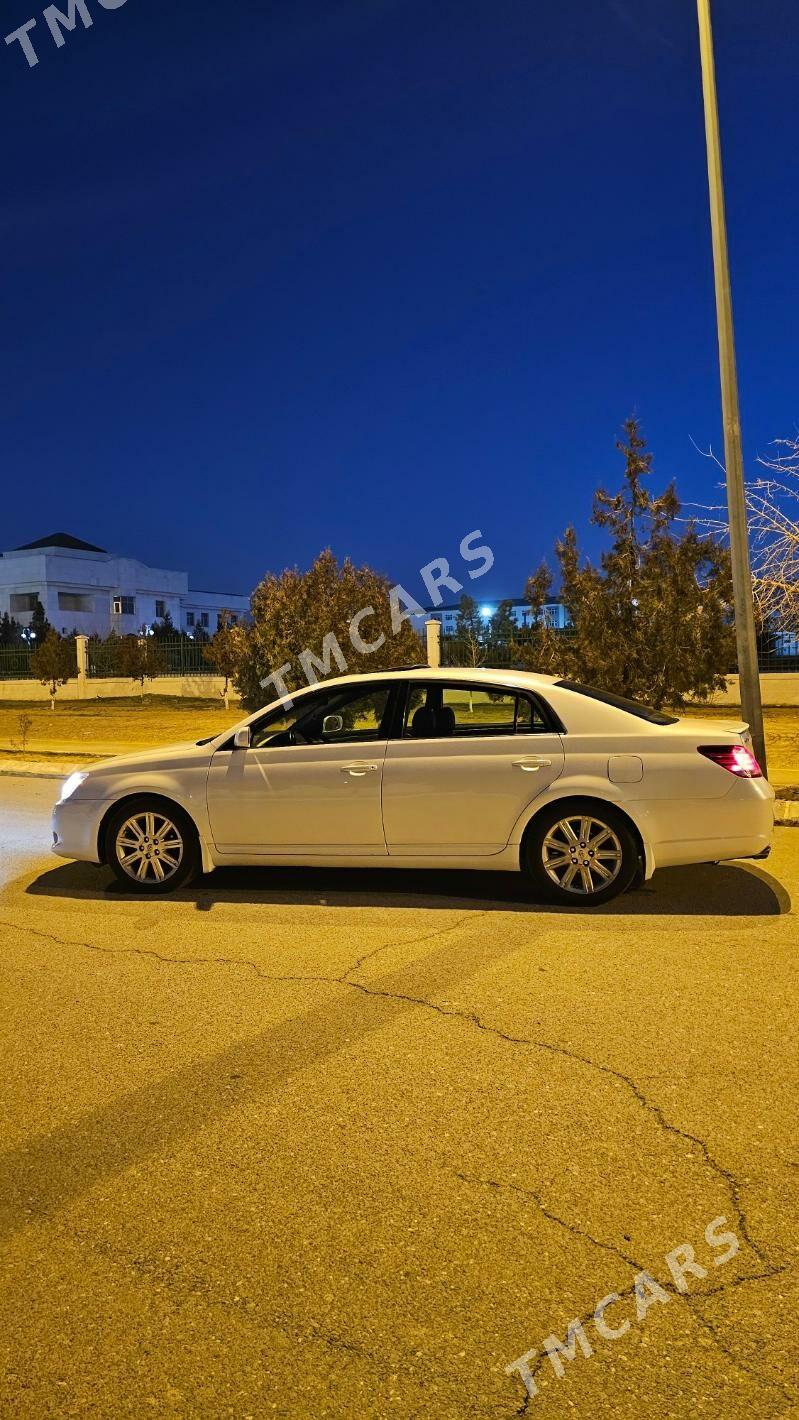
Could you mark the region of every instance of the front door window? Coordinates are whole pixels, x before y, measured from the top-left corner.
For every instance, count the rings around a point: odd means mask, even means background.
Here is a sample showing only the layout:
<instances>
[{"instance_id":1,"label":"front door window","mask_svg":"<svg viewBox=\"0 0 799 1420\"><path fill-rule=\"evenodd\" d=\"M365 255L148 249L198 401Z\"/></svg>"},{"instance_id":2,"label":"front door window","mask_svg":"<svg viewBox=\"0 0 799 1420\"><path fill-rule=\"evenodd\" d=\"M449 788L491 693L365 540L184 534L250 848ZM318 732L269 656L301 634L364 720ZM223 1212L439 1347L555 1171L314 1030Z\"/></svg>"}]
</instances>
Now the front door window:
<instances>
[{"instance_id":1,"label":"front door window","mask_svg":"<svg viewBox=\"0 0 799 1420\"><path fill-rule=\"evenodd\" d=\"M389 685L376 685L366 690L360 685L301 697L290 709L279 708L253 724L251 748L259 748L267 745L368 743L385 737L384 723L387 711L390 691Z\"/></svg>"}]
</instances>

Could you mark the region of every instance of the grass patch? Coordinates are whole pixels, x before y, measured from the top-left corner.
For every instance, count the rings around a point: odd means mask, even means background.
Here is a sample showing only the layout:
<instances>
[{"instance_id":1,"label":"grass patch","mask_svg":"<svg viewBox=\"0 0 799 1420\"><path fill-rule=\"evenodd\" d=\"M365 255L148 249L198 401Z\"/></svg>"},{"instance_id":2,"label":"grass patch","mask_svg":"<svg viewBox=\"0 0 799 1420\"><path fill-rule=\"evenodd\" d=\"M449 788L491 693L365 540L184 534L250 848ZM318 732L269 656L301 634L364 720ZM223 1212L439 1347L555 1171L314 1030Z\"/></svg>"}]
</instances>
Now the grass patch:
<instances>
[{"instance_id":1,"label":"grass patch","mask_svg":"<svg viewBox=\"0 0 799 1420\"><path fill-rule=\"evenodd\" d=\"M57 702L54 713L46 702L0 702L0 749L22 750L23 745L28 752L47 749L50 745L79 745L84 741L89 754L97 745L113 755L117 745L159 745L217 734L244 717L241 708L233 705L227 713L220 699L190 698L147 695L142 698L111 698L96 700ZM23 733L22 716L28 718L27 735Z\"/></svg>"}]
</instances>

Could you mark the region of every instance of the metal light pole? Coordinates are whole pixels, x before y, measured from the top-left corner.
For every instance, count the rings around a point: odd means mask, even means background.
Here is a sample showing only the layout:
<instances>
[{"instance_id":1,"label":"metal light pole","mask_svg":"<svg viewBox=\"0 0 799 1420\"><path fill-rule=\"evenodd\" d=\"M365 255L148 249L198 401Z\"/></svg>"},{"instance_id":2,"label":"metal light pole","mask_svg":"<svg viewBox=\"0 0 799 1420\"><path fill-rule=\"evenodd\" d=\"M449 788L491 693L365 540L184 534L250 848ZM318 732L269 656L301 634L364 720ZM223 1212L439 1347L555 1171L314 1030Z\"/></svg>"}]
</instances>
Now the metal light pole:
<instances>
[{"instance_id":1,"label":"metal light pole","mask_svg":"<svg viewBox=\"0 0 799 1420\"><path fill-rule=\"evenodd\" d=\"M699 27L717 316L726 477L740 694L743 714L750 726L755 754L762 770L766 774L766 752L759 678L743 472L743 461L721 154L710 6L710 0L697 0Z\"/></svg>"}]
</instances>

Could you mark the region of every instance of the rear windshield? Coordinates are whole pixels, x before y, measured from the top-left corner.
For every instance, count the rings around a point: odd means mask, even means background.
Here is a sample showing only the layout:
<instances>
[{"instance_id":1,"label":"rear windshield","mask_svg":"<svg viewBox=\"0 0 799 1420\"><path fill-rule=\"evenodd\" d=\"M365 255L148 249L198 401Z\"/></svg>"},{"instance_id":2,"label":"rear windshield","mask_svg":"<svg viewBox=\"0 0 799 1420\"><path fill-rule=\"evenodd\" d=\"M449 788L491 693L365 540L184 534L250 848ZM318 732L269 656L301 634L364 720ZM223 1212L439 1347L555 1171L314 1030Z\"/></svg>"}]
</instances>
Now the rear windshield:
<instances>
[{"instance_id":1,"label":"rear windshield","mask_svg":"<svg viewBox=\"0 0 799 1420\"><path fill-rule=\"evenodd\" d=\"M582 695L613 707L656 725L668 725L678 723L678 718L654 709L636 701L565 679L556 681L557 686Z\"/></svg>"}]
</instances>

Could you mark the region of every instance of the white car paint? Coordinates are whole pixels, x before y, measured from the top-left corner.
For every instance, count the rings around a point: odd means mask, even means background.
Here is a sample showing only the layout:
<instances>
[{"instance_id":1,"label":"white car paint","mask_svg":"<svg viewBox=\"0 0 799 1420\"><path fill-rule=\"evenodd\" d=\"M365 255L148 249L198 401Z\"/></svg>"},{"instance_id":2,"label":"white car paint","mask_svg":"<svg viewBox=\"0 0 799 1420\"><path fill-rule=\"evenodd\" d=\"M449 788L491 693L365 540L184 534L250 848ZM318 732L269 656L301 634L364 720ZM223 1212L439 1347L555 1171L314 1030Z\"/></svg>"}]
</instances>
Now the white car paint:
<instances>
[{"instance_id":1,"label":"white car paint","mask_svg":"<svg viewBox=\"0 0 799 1420\"><path fill-rule=\"evenodd\" d=\"M671 725L656 725L559 685L553 677L518 671L420 668L326 681L294 698L351 686L424 682L532 692L551 709L564 731L421 739L387 738L379 741L231 748L234 731L259 722L263 709L205 744L184 744L118 757L93 767L70 796L57 804L53 816L54 853L65 858L102 862L102 825L111 807L137 794L156 794L183 807L197 827L205 872L228 863L518 869L524 830L542 807L567 798L588 797L619 808L641 836L647 878L660 866L759 856L769 850L773 827L773 791L764 778L739 778L697 752L699 744L748 744L747 727L739 722L686 717Z\"/></svg>"}]
</instances>

